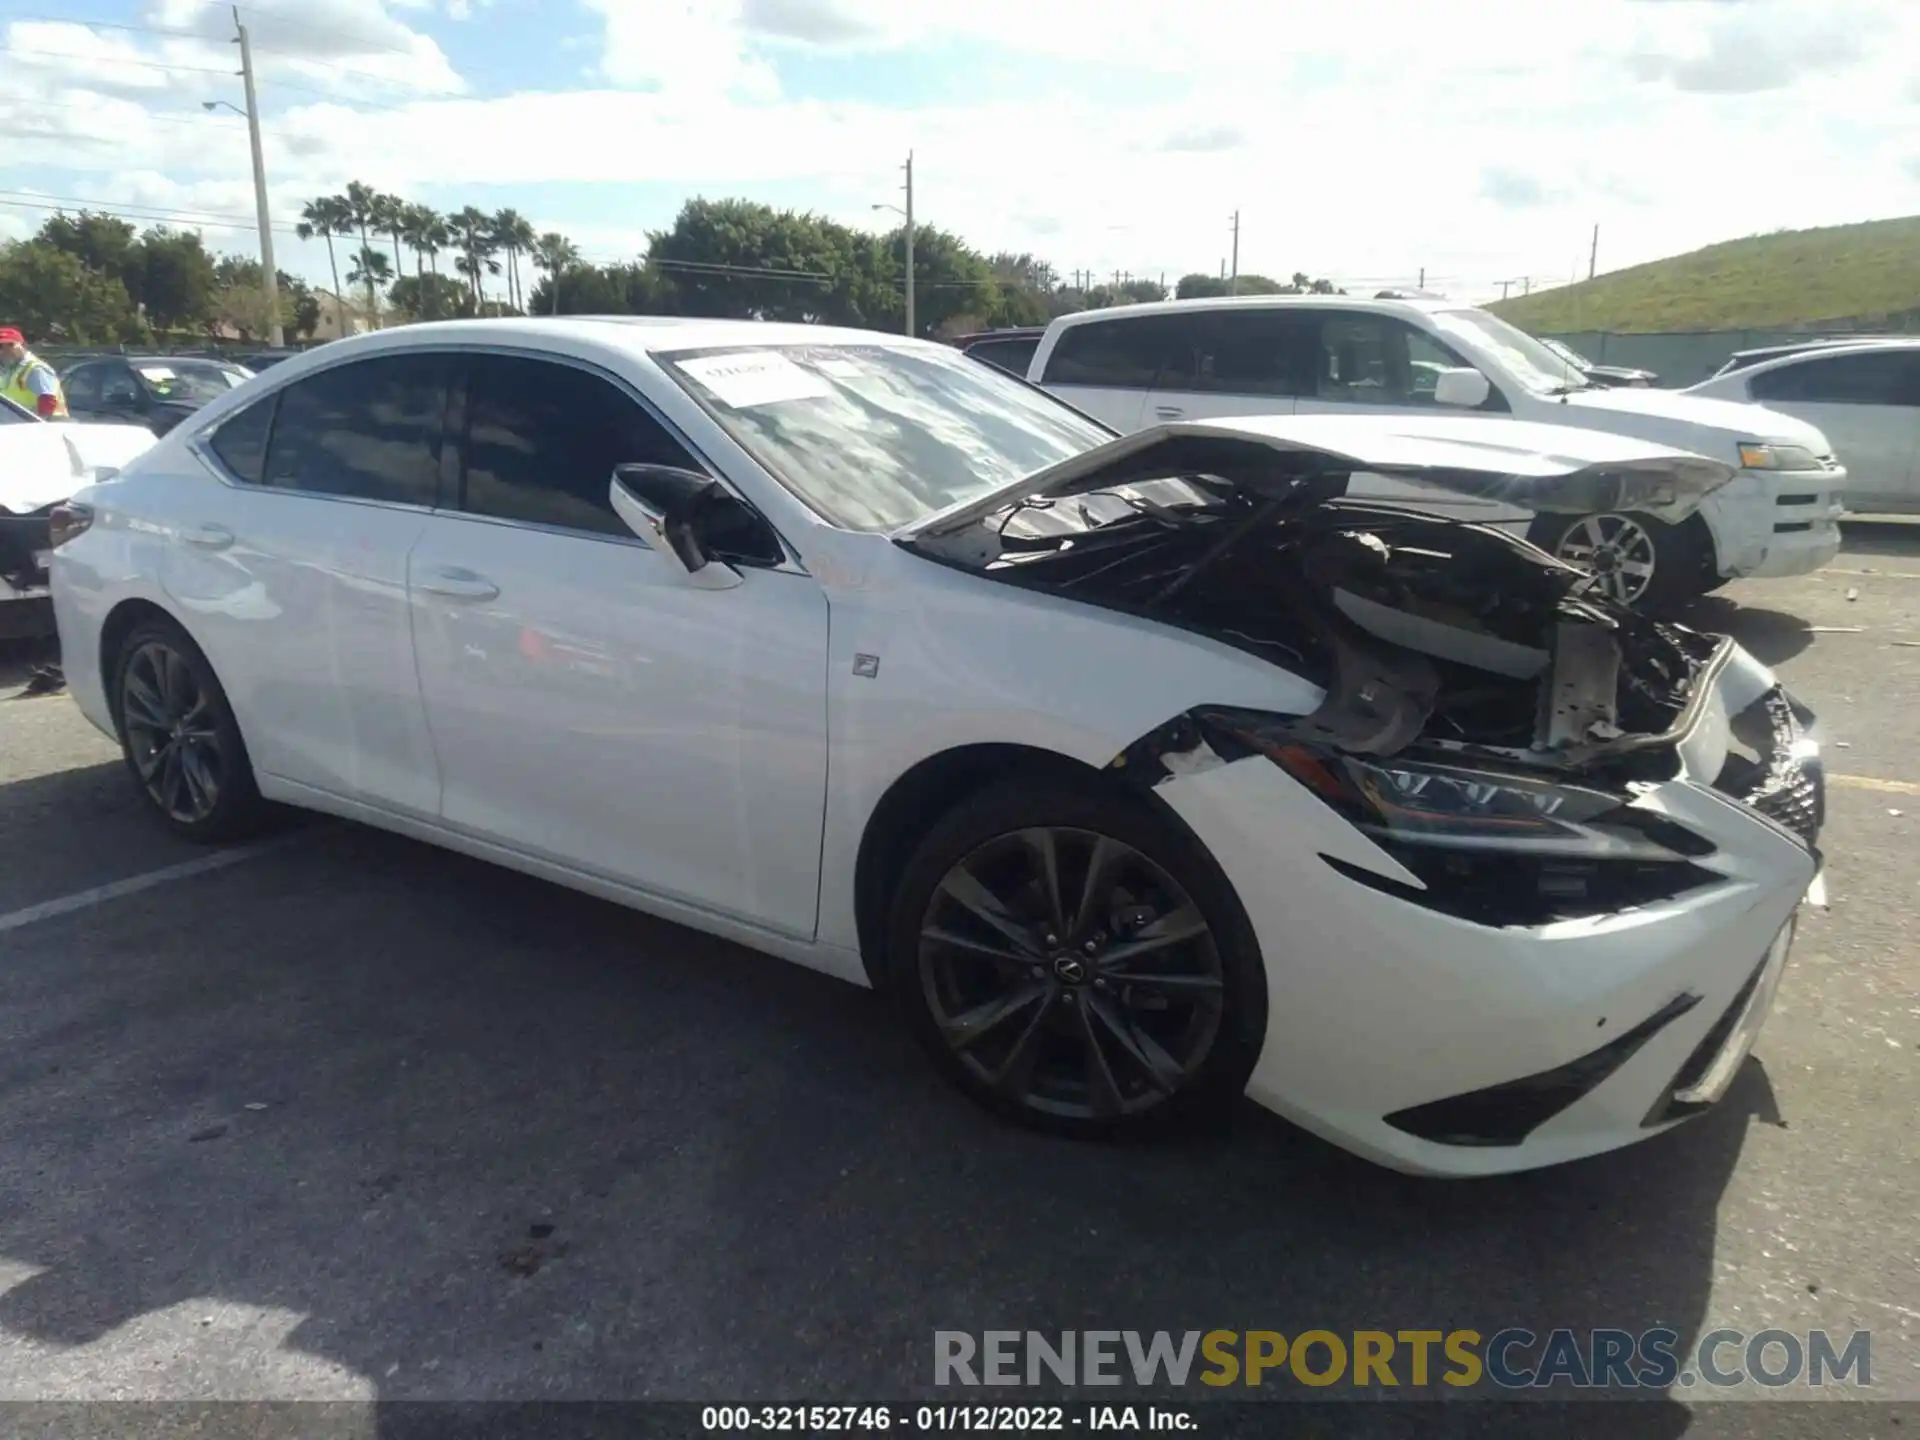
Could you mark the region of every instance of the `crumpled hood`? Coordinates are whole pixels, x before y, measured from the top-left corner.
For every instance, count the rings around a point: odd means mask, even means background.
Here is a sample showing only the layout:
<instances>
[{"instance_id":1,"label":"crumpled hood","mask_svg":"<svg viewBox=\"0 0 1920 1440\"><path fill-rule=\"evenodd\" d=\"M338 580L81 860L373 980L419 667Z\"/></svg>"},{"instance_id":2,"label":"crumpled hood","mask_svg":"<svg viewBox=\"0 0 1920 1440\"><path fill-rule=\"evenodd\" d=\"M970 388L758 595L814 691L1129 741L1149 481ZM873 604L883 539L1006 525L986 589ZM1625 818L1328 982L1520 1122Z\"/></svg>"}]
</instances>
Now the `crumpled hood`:
<instances>
[{"instance_id":1,"label":"crumpled hood","mask_svg":"<svg viewBox=\"0 0 1920 1440\"><path fill-rule=\"evenodd\" d=\"M1605 388L1577 391L1564 397L1568 424L1603 424L1608 430L1668 444L1687 444L1703 449L1698 431L1715 432L1727 441L1725 452L1730 458L1741 441L1778 441L1807 447L1822 455L1831 453L1831 446L1817 427L1796 418L1752 403L1714 399L1681 392L1652 389ZM1605 412L1583 420L1581 412Z\"/></svg>"},{"instance_id":2,"label":"crumpled hood","mask_svg":"<svg viewBox=\"0 0 1920 1440\"><path fill-rule=\"evenodd\" d=\"M1625 509L1644 511L1677 522L1697 509L1702 499L1737 473L1732 465L1628 436L1553 425L1469 416L1375 415L1256 416L1166 423L1123 436L935 514L894 533L898 541L957 532L1018 500L1063 497L1170 475L1211 472L1225 458L1235 459L1233 480L1245 490L1277 498L1297 491L1301 475L1363 472L1389 475L1473 496L1502 500L1536 511L1576 514Z\"/></svg>"},{"instance_id":3,"label":"crumpled hood","mask_svg":"<svg viewBox=\"0 0 1920 1440\"><path fill-rule=\"evenodd\" d=\"M0 425L0 507L14 514L27 514L73 495L76 491L100 480L100 470L117 470L154 445L156 439L145 427L60 421Z\"/></svg>"}]
</instances>

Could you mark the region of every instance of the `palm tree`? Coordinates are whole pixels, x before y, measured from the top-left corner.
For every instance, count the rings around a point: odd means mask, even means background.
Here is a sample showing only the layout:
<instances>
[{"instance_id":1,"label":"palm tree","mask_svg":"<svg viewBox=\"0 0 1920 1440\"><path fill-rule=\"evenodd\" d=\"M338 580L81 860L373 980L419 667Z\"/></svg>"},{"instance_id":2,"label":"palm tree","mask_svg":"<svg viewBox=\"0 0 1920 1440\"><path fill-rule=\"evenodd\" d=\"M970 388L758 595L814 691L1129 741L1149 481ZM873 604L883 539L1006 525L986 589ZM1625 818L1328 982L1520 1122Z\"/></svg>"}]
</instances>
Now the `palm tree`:
<instances>
[{"instance_id":1,"label":"palm tree","mask_svg":"<svg viewBox=\"0 0 1920 1440\"><path fill-rule=\"evenodd\" d=\"M437 212L430 207L419 204L405 204L398 223L405 241L414 251L416 262L416 277L422 297L427 299L426 309L436 308L424 281L428 256L435 255L445 240L445 226Z\"/></svg>"},{"instance_id":2,"label":"palm tree","mask_svg":"<svg viewBox=\"0 0 1920 1440\"><path fill-rule=\"evenodd\" d=\"M300 222L296 225L296 233L303 241L318 237L324 240L328 251L336 309L336 321L344 335L343 301L340 291L340 279L333 241L335 236L347 234L350 227L350 216L345 212L340 197L322 196L307 202L302 209Z\"/></svg>"},{"instance_id":3,"label":"palm tree","mask_svg":"<svg viewBox=\"0 0 1920 1440\"><path fill-rule=\"evenodd\" d=\"M396 275L404 273L404 264L401 253L406 203L400 196L389 194L381 194L375 197L372 216L375 228L381 233L391 238L393 247L394 270Z\"/></svg>"},{"instance_id":4,"label":"palm tree","mask_svg":"<svg viewBox=\"0 0 1920 1440\"><path fill-rule=\"evenodd\" d=\"M378 192L360 181L350 182L341 200L349 212L352 224L361 237L363 253L371 248L369 230L375 218L377 204L381 198ZM367 281L369 312L377 329L378 302L372 281ZM348 282L354 283L351 275Z\"/></svg>"},{"instance_id":5,"label":"palm tree","mask_svg":"<svg viewBox=\"0 0 1920 1440\"><path fill-rule=\"evenodd\" d=\"M494 252L491 218L470 204L449 218L454 240L461 254L455 263L455 269L467 277L477 315L485 302L483 278L486 273L498 274L501 268L491 258Z\"/></svg>"},{"instance_id":6,"label":"palm tree","mask_svg":"<svg viewBox=\"0 0 1920 1440\"><path fill-rule=\"evenodd\" d=\"M510 208L499 211L491 220L492 239L507 255L509 303L524 311L524 296L518 268L518 257L534 243L535 233L531 223L514 210Z\"/></svg>"},{"instance_id":7,"label":"palm tree","mask_svg":"<svg viewBox=\"0 0 1920 1440\"><path fill-rule=\"evenodd\" d=\"M552 290L552 314L559 315L560 281L562 274L580 261L579 248L565 236L557 232L548 232L541 235L528 247L535 267L549 276Z\"/></svg>"},{"instance_id":8,"label":"palm tree","mask_svg":"<svg viewBox=\"0 0 1920 1440\"><path fill-rule=\"evenodd\" d=\"M387 285L394 277L393 268L385 252L367 243L352 258L353 266L348 275L348 283L365 283L368 292L370 312L377 325L378 303L377 287Z\"/></svg>"}]
</instances>

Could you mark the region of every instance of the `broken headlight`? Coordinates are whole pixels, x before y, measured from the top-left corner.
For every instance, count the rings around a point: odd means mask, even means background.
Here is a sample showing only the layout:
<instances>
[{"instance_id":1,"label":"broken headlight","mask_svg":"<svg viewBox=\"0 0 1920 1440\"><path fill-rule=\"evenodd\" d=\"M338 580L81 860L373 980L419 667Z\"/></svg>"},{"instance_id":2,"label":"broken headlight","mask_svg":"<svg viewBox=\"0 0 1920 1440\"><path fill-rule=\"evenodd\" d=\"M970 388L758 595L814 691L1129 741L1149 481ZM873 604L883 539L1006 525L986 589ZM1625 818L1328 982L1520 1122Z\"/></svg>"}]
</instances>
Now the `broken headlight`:
<instances>
[{"instance_id":1,"label":"broken headlight","mask_svg":"<svg viewBox=\"0 0 1920 1440\"><path fill-rule=\"evenodd\" d=\"M1523 774L1420 760L1360 757L1289 738L1290 720L1263 716L1220 717L1238 737L1261 752L1367 835L1398 845L1572 856L1611 860L1671 861L1711 853L1713 845L1670 820L1630 806L1627 797L1604 790Z\"/></svg>"}]
</instances>

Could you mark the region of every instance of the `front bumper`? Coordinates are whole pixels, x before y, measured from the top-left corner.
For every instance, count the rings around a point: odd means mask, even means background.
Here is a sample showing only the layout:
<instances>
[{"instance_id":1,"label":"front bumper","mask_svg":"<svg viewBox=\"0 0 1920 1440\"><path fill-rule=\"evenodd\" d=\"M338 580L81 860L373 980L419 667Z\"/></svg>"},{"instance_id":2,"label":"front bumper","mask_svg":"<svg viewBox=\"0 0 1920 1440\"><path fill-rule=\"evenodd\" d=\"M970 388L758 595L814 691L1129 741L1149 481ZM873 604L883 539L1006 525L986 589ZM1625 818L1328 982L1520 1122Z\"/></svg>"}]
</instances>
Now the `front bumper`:
<instances>
[{"instance_id":1,"label":"front bumper","mask_svg":"<svg viewBox=\"0 0 1920 1440\"><path fill-rule=\"evenodd\" d=\"M1536 926L1491 926L1439 912L1352 879L1327 861L1384 872L1382 852L1263 757L1254 756L1167 781L1156 790L1197 832L1233 881L1261 945L1270 989L1267 1039L1248 1086L1251 1097L1327 1139L1399 1170L1438 1175L1492 1174L1558 1163L1625 1145L1674 1124L1721 1096L1756 1038L1789 950L1792 921L1819 868L1808 827L1818 825L1819 770L1810 770L1815 811L1774 818L1758 807L1773 770L1749 755L1733 721L1773 692L1771 675L1743 656L1721 673L1713 699L1682 745L1682 774L1651 789L1639 803L1714 842L1715 852L1694 862L1712 874L1699 888L1635 909ZM1796 729L1801 762L1812 758ZM1752 793L1755 805L1721 787Z\"/></svg>"},{"instance_id":2,"label":"front bumper","mask_svg":"<svg viewBox=\"0 0 1920 1440\"><path fill-rule=\"evenodd\" d=\"M1847 472L1837 465L1821 471L1791 472L1741 470L1729 483L1707 497L1700 510L1715 540L1717 572L1724 578L1768 578L1810 573L1832 561L1842 543L1838 522L1843 511L1840 496Z\"/></svg>"}]
</instances>

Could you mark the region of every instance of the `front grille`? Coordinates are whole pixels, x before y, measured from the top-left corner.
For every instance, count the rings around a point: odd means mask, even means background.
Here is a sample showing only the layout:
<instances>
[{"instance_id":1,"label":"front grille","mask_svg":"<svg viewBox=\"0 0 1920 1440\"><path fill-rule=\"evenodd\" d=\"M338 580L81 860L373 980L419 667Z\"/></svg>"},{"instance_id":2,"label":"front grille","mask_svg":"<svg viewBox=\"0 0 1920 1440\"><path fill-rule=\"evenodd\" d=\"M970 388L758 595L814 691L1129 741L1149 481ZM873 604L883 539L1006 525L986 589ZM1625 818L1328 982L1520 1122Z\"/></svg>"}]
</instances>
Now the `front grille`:
<instances>
[{"instance_id":1,"label":"front grille","mask_svg":"<svg viewBox=\"0 0 1920 1440\"><path fill-rule=\"evenodd\" d=\"M1774 687L1732 721L1733 738L1744 750L1731 751L1714 787L1779 823L1812 847L1824 823L1824 781L1817 753L1802 753L1803 729L1793 704L1783 688Z\"/></svg>"}]
</instances>

